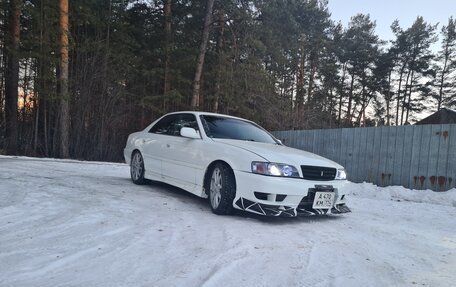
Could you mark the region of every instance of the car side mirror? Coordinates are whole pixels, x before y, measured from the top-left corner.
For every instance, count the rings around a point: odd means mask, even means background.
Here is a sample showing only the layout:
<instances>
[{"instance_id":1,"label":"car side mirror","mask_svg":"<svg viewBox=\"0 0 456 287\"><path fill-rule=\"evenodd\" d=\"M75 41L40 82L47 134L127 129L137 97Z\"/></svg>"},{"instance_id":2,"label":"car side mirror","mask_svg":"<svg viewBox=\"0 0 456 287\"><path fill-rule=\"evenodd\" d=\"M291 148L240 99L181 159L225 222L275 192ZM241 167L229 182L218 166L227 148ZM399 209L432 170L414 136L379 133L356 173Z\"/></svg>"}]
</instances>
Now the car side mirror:
<instances>
[{"instance_id":1,"label":"car side mirror","mask_svg":"<svg viewBox=\"0 0 456 287\"><path fill-rule=\"evenodd\" d=\"M194 128L186 127L182 127L180 131L180 135L183 137L194 139L199 139L201 138L199 134Z\"/></svg>"},{"instance_id":2,"label":"car side mirror","mask_svg":"<svg viewBox=\"0 0 456 287\"><path fill-rule=\"evenodd\" d=\"M283 145L283 142L279 139L277 139L278 143L281 145Z\"/></svg>"}]
</instances>

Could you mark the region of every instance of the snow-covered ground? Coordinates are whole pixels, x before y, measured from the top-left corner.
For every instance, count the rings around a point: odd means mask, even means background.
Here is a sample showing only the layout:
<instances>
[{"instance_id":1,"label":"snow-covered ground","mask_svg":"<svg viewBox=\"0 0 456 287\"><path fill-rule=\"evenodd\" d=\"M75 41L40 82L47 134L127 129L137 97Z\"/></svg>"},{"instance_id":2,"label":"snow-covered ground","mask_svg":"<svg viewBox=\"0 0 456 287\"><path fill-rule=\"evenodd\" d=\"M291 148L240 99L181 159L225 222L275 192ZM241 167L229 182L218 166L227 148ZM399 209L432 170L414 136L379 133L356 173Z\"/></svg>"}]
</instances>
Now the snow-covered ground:
<instances>
[{"instance_id":1,"label":"snow-covered ground","mask_svg":"<svg viewBox=\"0 0 456 287\"><path fill-rule=\"evenodd\" d=\"M8 157L0 156L0 286L456 286L456 190L438 194L427 191L412 191L397 187L379 188L369 184L353 184L349 204L353 212L339 216L300 218L263 218L242 213L232 216L217 216L211 213L207 202L178 189L157 183L146 186L134 186L129 179L129 167L123 164L117 164Z\"/></svg>"}]
</instances>

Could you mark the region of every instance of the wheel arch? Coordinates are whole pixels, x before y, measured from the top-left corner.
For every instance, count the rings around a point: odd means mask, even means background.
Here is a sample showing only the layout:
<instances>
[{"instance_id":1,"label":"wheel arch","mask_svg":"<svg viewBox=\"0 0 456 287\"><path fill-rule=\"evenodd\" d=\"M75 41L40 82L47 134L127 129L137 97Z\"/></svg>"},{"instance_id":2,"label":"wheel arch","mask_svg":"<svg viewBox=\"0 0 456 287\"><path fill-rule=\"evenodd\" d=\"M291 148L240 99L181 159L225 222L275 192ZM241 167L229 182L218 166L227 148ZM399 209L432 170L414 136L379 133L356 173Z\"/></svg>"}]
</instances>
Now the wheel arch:
<instances>
[{"instance_id":1,"label":"wheel arch","mask_svg":"<svg viewBox=\"0 0 456 287\"><path fill-rule=\"evenodd\" d=\"M137 147L134 147L132 150L131 154L132 156L134 152L140 152L142 154L141 150Z\"/></svg>"},{"instance_id":2,"label":"wheel arch","mask_svg":"<svg viewBox=\"0 0 456 287\"><path fill-rule=\"evenodd\" d=\"M232 165L231 165L226 161L221 159L217 159L217 160L212 161L207 167L204 174L203 181L204 194L209 195L209 189L207 188L210 182L210 173L217 163L220 163L225 165L228 166L232 174L234 180L234 184L236 188L237 187L236 180L233 169Z\"/></svg>"}]
</instances>

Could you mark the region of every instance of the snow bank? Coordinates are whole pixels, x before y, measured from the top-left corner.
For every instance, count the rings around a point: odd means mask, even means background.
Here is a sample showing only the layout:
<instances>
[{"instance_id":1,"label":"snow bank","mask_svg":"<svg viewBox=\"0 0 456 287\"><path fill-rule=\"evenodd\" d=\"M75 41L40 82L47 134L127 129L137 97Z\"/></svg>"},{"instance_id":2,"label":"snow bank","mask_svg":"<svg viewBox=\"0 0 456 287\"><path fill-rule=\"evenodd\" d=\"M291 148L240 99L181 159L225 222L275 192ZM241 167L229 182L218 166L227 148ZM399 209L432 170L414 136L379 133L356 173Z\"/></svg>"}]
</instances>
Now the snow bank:
<instances>
[{"instance_id":1,"label":"snow bank","mask_svg":"<svg viewBox=\"0 0 456 287\"><path fill-rule=\"evenodd\" d=\"M407 201L421 203L426 203L456 207L456 187L446 192L435 192L431 190L414 190L399 186L380 187L370 183L362 182L364 183L350 183L351 195L357 196L365 198L387 200Z\"/></svg>"}]
</instances>

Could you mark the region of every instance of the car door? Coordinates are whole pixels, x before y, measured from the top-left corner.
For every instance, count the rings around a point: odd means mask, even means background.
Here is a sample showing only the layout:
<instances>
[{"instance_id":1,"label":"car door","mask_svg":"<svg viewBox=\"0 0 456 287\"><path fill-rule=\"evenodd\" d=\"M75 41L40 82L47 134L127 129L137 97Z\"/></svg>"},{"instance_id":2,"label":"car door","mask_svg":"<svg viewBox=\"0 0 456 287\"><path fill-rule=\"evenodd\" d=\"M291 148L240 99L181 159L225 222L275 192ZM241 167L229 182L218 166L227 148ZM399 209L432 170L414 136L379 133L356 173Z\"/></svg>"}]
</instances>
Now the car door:
<instances>
[{"instance_id":1,"label":"car door","mask_svg":"<svg viewBox=\"0 0 456 287\"><path fill-rule=\"evenodd\" d=\"M191 114L182 113L180 114L172 114L164 118L163 125L156 129L152 128L151 132L155 133L160 144L157 147L157 151L160 152L162 177L165 181L190 191L195 187L197 171L202 169L204 164L201 152L203 143L203 139L191 139L180 136L180 129L183 127L190 127L199 130L195 115Z\"/></svg>"},{"instance_id":2,"label":"car door","mask_svg":"<svg viewBox=\"0 0 456 287\"><path fill-rule=\"evenodd\" d=\"M162 180L162 156L164 148L163 134L166 134L167 128L169 124L169 120L166 116L159 121L146 133L142 137L141 142L143 153L146 177L151 179Z\"/></svg>"}]
</instances>

